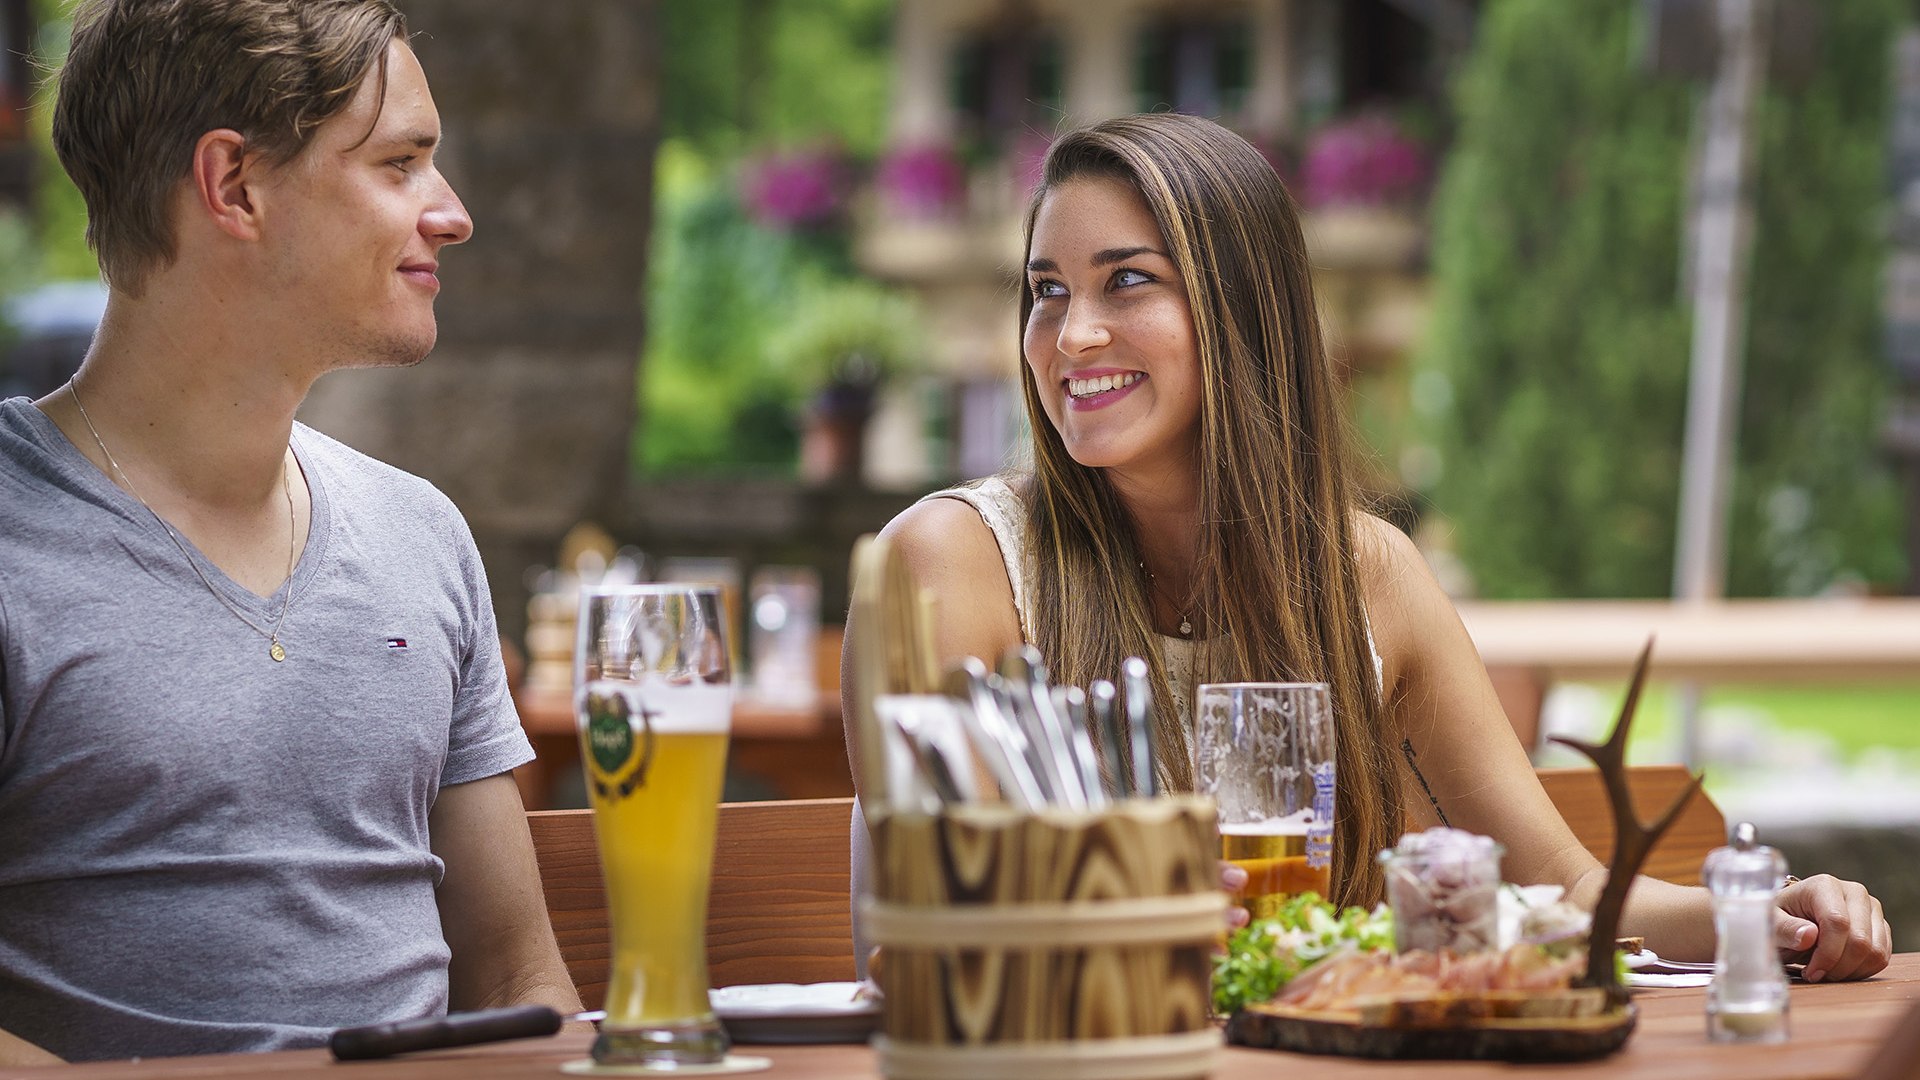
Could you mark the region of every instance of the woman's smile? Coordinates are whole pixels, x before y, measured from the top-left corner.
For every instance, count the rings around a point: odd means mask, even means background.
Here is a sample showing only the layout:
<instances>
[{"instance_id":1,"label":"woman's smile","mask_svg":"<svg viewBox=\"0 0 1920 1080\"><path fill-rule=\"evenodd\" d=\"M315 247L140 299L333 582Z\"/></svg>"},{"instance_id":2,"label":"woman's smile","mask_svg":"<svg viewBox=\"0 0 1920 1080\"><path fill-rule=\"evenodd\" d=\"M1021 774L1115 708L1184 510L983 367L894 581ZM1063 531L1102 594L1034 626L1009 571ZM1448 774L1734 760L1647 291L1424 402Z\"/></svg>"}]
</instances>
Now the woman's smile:
<instances>
[{"instance_id":1,"label":"woman's smile","mask_svg":"<svg viewBox=\"0 0 1920 1080\"><path fill-rule=\"evenodd\" d=\"M1093 371L1069 376L1063 380L1069 408L1081 411L1100 409L1116 402L1127 396L1147 378L1145 373L1137 371Z\"/></svg>"}]
</instances>

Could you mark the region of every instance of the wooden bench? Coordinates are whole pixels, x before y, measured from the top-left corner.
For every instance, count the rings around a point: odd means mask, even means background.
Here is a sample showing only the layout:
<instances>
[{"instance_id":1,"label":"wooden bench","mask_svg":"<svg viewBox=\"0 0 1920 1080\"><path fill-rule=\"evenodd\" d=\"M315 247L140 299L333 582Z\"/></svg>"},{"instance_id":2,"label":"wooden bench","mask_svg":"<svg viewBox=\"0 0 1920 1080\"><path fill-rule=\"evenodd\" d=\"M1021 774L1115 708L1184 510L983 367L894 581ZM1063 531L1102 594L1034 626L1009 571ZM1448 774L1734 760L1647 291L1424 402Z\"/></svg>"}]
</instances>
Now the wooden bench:
<instances>
[{"instance_id":1,"label":"wooden bench","mask_svg":"<svg viewBox=\"0 0 1920 1080\"><path fill-rule=\"evenodd\" d=\"M709 975L714 986L756 983L846 981L854 978L849 903L849 850L850 798L721 805L707 927ZM605 899L590 811L531 811L528 816L549 911L564 960L588 1008L599 1008L606 988L610 940ZM1671 881L1697 885L1705 852L1724 842L1725 826L1720 813L1704 795L1697 797L1648 858L1644 872ZM1610 857L1614 826L1597 771L1574 768L1540 770L1541 783L1583 844L1603 861ZM1663 810L1687 782L1687 772L1678 766L1641 766L1630 769L1631 788L1643 819Z\"/></svg>"},{"instance_id":2,"label":"wooden bench","mask_svg":"<svg viewBox=\"0 0 1920 1080\"><path fill-rule=\"evenodd\" d=\"M707 928L709 976L714 986L759 983L845 981L854 979L849 902L849 834L851 798L721 805ZM590 810L529 812L528 817L550 916L564 959L588 1009L599 1008L606 989L610 940L605 897Z\"/></svg>"}]
</instances>

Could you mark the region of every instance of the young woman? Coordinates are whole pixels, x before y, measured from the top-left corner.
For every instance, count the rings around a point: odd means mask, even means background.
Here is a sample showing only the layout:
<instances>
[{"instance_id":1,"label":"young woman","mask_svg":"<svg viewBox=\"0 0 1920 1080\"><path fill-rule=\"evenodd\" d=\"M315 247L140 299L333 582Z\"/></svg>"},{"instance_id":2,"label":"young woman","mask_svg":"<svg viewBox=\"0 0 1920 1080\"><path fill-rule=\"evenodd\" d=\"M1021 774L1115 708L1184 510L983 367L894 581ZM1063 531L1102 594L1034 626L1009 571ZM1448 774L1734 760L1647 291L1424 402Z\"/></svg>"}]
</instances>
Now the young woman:
<instances>
[{"instance_id":1,"label":"young woman","mask_svg":"<svg viewBox=\"0 0 1920 1080\"><path fill-rule=\"evenodd\" d=\"M1111 120L1068 134L1054 144L1026 220L1022 384L1034 439L1032 468L932 495L896 518L885 531L938 602L941 654L992 658L1026 641L1040 648L1060 684L1115 678L1125 656L1148 658L1159 693L1156 739L1165 784L1190 789L1191 688L1200 682L1275 679L1325 681L1334 697L1339 780L1332 899L1370 905L1383 897L1375 854L1405 830L1447 821L1505 844L1505 876L1521 883L1557 883L1591 907L1606 876L1556 813L1500 708L1471 640L1412 543L1361 508L1346 474L1339 382L1325 352L1297 210L1271 166L1243 140L1205 119L1157 113ZM1877 901L1860 885L1817 876L1786 887L1775 923L1780 947L1807 960L1810 980L1867 977L1888 963L1891 936ZM1622 928L1671 958L1711 959L1714 938L1707 892L1646 879L1635 886Z\"/></svg>"}]
</instances>

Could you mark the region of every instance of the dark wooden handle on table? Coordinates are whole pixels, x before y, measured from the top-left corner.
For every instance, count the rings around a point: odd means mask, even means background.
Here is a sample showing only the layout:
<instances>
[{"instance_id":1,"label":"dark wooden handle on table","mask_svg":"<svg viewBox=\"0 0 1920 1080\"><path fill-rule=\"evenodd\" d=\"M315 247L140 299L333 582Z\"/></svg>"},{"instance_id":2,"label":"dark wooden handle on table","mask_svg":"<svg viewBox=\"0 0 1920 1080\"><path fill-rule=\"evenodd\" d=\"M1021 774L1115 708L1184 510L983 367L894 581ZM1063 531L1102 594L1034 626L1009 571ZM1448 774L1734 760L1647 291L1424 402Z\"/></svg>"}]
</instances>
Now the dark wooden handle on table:
<instances>
[{"instance_id":1,"label":"dark wooden handle on table","mask_svg":"<svg viewBox=\"0 0 1920 1080\"><path fill-rule=\"evenodd\" d=\"M486 1010L336 1030L330 1038L329 1046L336 1060L364 1060L388 1057L403 1053L557 1034L562 1025L562 1015L548 1006L529 1005Z\"/></svg>"}]
</instances>

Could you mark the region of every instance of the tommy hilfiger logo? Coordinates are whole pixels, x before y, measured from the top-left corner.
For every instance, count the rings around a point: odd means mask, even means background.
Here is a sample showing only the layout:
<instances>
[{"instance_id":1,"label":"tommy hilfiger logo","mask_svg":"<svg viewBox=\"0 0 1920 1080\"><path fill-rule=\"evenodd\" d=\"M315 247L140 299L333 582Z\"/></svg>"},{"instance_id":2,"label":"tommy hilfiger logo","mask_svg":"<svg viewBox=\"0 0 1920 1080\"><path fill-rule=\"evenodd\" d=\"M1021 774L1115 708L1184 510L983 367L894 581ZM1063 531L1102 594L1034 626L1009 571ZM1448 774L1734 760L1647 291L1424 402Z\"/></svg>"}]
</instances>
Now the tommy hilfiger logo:
<instances>
[{"instance_id":1,"label":"tommy hilfiger logo","mask_svg":"<svg viewBox=\"0 0 1920 1080\"><path fill-rule=\"evenodd\" d=\"M384 640L386 648L390 650L403 651L408 649L408 643L406 639L402 637L389 637Z\"/></svg>"}]
</instances>

